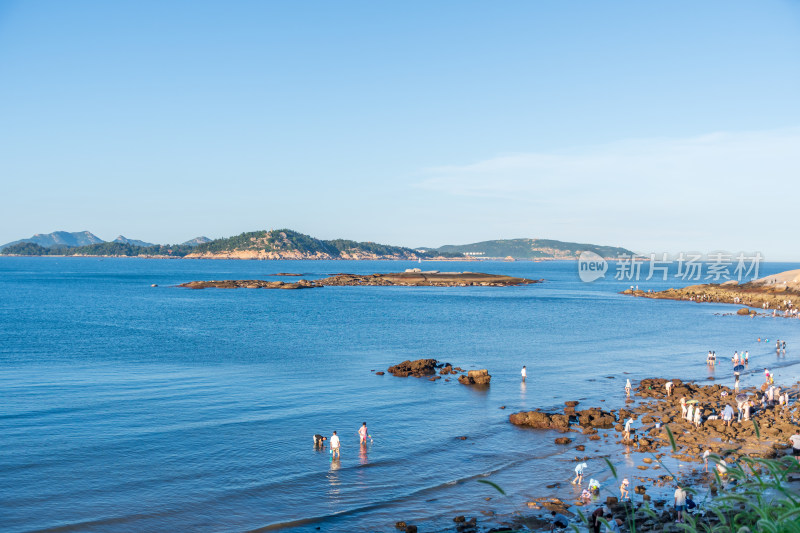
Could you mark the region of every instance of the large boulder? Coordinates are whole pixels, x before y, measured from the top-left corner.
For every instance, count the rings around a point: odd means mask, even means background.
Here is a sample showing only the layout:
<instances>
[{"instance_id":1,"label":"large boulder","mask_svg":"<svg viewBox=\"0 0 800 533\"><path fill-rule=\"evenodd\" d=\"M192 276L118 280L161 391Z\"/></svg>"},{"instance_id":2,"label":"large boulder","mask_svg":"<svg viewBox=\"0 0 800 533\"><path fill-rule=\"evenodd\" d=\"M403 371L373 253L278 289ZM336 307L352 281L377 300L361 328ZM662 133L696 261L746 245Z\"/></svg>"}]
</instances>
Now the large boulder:
<instances>
[{"instance_id":1,"label":"large boulder","mask_svg":"<svg viewBox=\"0 0 800 533\"><path fill-rule=\"evenodd\" d=\"M538 411L528 411L526 412L520 412L509 415L509 420L512 424L540 429L555 429L565 431L569 429L569 417L559 414L550 414Z\"/></svg>"},{"instance_id":2,"label":"large boulder","mask_svg":"<svg viewBox=\"0 0 800 533\"><path fill-rule=\"evenodd\" d=\"M468 371L467 375L459 376L458 381L463 384L470 385L490 385L491 376L485 368L480 370L472 370Z\"/></svg>"},{"instance_id":3,"label":"large boulder","mask_svg":"<svg viewBox=\"0 0 800 533\"><path fill-rule=\"evenodd\" d=\"M603 429L613 428L616 423L614 415L599 408L591 408L586 410L578 411L576 413L580 425L584 427L605 428Z\"/></svg>"},{"instance_id":4,"label":"large boulder","mask_svg":"<svg viewBox=\"0 0 800 533\"><path fill-rule=\"evenodd\" d=\"M398 377L406 377L410 376L417 377L426 377L436 373L437 361L434 359L420 359L412 361L407 360L388 368L388 372L389 372Z\"/></svg>"}]
</instances>

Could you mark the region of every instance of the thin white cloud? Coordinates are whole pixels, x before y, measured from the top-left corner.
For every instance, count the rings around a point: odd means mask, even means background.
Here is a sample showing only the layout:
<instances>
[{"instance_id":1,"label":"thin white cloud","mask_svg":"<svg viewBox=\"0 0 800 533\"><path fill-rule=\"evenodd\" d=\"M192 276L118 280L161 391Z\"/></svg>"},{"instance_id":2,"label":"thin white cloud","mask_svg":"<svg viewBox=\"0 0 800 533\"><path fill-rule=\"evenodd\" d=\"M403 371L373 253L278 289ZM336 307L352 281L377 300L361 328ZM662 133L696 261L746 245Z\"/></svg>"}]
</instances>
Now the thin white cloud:
<instances>
[{"instance_id":1,"label":"thin white cloud","mask_svg":"<svg viewBox=\"0 0 800 533\"><path fill-rule=\"evenodd\" d=\"M796 184L800 171L800 127L770 131L731 133L716 133L684 139L655 139L633 140L552 152L538 152L503 155L477 162L428 168L422 172L423 178L416 186L428 190L455 195L503 198L517 198L534 193L538 196L545 194L558 201L561 194L570 199L591 198L600 192L602 196L631 195L638 191L652 195L657 193L660 199L681 199L688 193L719 193L721 188L784 186L788 183Z\"/></svg>"},{"instance_id":2,"label":"thin white cloud","mask_svg":"<svg viewBox=\"0 0 800 533\"><path fill-rule=\"evenodd\" d=\"M771 258L794 257L795 231L793 201L800 193L800 128L767 131L711 134L683 139L654 139L632 140L552 152L509 154L467 164L441 166L424 170L416 187L429 193L456 220L454 213L468 213L461 224L472 225L481 214L499 236L522 235L605 244L620 244L641 252L726 249L768 252Z\"/></svg>"}]
</instances>

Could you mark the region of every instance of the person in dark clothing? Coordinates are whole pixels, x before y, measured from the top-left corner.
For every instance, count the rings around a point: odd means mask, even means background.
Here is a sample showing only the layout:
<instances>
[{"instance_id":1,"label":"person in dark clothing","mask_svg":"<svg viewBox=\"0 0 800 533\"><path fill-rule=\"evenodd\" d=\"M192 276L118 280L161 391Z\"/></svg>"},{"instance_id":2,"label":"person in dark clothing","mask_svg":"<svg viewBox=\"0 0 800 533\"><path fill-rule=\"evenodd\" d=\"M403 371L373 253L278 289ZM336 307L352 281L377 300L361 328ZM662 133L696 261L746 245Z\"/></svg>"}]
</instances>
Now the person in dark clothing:
<instances>
[{"instance_id":1,"label":"person in dark clothing","mask_svg":"<svg viewBox=\"0 0 800 533\"><path fill-rule=\"evenodd\" d=\"M318 434L313 435L314 443L315 448L320 448L324 447L324 443L327 439L328 438Z\"/></svg>"},{"instance_id":2,"label":"person in dark clothing","mask_svg":"<svg viewBox=\"0 0 800 533\"><path fill-rule=\"evenodd\" d=\"M603 524L599 519L603 517L606 509L602 506L596 509L592 514L590 518L589 525L593 533L600 533L601 528Z\"/></svg>"}]
</instances>

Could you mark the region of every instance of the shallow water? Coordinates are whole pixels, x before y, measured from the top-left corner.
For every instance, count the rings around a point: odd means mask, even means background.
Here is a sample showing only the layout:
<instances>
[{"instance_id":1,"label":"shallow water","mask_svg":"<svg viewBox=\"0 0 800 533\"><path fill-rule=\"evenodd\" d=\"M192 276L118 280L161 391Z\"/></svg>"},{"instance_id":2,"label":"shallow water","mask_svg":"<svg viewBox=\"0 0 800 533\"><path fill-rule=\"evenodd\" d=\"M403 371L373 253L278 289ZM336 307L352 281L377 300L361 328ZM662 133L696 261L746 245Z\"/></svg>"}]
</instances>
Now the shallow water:
<instances>
[{"instance_id":1,"label":"shallow water","mask_svg":"<svg viewBox=\"0 0 800 533\"><path fill-rule=\"evenodd\" d=\"M453 515L483 511L510 512L529 496L540 496L546 484L571 479L573 448L553 445L554 434L512 427L507 414L524 409L559 407L566 399L615 409L622 405L624 380L655 376L706 379L705 351L715 349L722 359L736 350L750 350L751 365L742 385L759 383L766 365L785 383L795 380L800 320L719 316L736 310L734 306L646 300L616 294L629 284L606 279L589 285L578 281L574 262L458 263L155 260L74 258L1 258L0 263L0 386L3 409L0 419L0 528L4 531L60 530L101 531L242 531L259 529L391 531L396 520L425 524L427 529L451 528ZM312 278L339 272L388 272L416 266L444 270L476 270L547 279L545 284L507 288L470 287L452 288L332 287L310 290L185 290L173 285L197 279L264 278L279 272L298 272ZM493 377L490 390L477 390L452 382L373 375L396 362L428 356L466 368L488 368ZM311 435L336 431L343 437L341 461L313 449ZM474 480L487 475L512 493L508 500ZM359 447L355 431L366 420L373 438L365 448ZM727 364L712 371L718 382L733 384ZM635 471L630 459L612 457L624 476ZM763 275L799 267L794 264L765 264ZM600 460L591 462L589 476L609 478ZM786 339L789 355L775 358L774 339ZM674 281L639 285L655 289L682 284ZM528 365L528 383L520 384L519 369Z\"/></svg>"}]
</instances>

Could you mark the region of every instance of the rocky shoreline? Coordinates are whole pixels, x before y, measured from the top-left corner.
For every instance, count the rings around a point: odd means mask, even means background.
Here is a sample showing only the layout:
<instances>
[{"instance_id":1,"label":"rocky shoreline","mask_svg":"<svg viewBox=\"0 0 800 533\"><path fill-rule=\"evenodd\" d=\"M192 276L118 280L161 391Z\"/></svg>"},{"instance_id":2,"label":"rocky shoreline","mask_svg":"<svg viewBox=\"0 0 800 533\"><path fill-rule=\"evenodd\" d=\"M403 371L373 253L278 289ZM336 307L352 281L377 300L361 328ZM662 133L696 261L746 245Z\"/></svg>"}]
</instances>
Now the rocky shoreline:
<instances>
[{"instance_id":1,"label":"rocky shoreline","mask_svg":"<svg viewBox=\"0 0 800 533\"><path fill-rule=\"evenodd\" d=\"M766 384L759 389L752 387L736 391L720 384L704 385L672 379L672 393L668 397L664 378L648 378L640 381L623 408L606 410L598 407L578 409L579 401L567 401L562 411L545 412L540 410L518 412L509 415L509 422L522 427L579 434L589 442L574 446L575 452L584 452L591 442L600 446L593 455L575 455L573 462L594 461L596 473L597 462L616 449L632 458L634 454L642 454L637 467L641 475L633 476L630 491L638 496L630 501L620 502L616 495L586 500L579 498L572 500L549 496L532 497L527 503L528 508L540 511L532 516L507 517L501 524L514 528L546 529L551 522L549 515L541 511L556 511L572 518L583 528L578 517L579 508L588 507L585 516L604 504L614 517L622 519L630 528L634 523L636 531L683 531L673 522L677 517L672 505L672 492L677 484L707 491L713 496L721 489L712 473L702 471L702 455L707 450L731 466L741 463L743 458L772 459L783 457L790 453L789 437L797 432L796 420L800 415L800 402L791 406L769 405L762 407L760 397L767 388ZM728 427L723 420L722 413L725 405L737 406L736 394L743 394L757 406L751 420L733 421ZM681 416L681 398L686 401L695 400L702 411L702 423L698 428ZM689 472L672 472L667 464L696 463L697 467ZM638 424L630 438L624 438L624 422L631 417ZM573 437L563 436L554 440L555 445L571 445ZM614 486L606 488L605 493L619 494L617 480ZM704 518L712 522L718 519L709 510ZM667 426L676 445L673 450ZM643 511L645 503L655 514ZM562 485L557 482L547 487L554 489ZM800 492L800 486L793 486L793 492ZM709 461L709 469L714 470L714 463Z\"/></svg>"},{"instance_id":2,"label":"rocky shoreline","mask_svg":"<svg viewBox=\"0 0 800 533\"><path fill-rule=\"evenodd\" d=\"M706 490L714 496L721 488L713 474L702 470L703 452L713 453L709 467L713 472L716 459L724 460L731 468L745 459L776 459L790 452L789 437L797 432L795 419L800 417L800 402L791 406L761 400L770 386L735 389L719 384L703 385L678 379L646 378L638 382L622 407L611 409L596 407L581 408L579 400L567 401L562 411L523 411L510 414L507 418L511 424L528 429L561 433L553 439L556 446L572 446L576 453L571 462L593 461L592 475L607 468L604 459L622 454L637 464L639 475L631 476L630 492L637 497L620 502L617 480L603 490L613 495L584 499L578 496L579 487L572 490L573 498L557 497L558 491L542 496L528 496L525 504L530 512L506 516L484 515L479 526L477 517L456 516L454 520L457 533L470 533L482 528L497 532L524 529L547 530L552 521L549 512L554 511L572 518L581 527L578 512L587 507L586 516L603 504L613 516L642 531L679 531L671 497L676 485ZM432 359L421 359L392 365L387 371L395 376L427 378L433 381L449 374L465 373L464 369ZM726 424L722 414L726 405L736 406L744 401L753 401L752 419ZM699 427L682 417L683 402L696 406L701 414ZM470 371L458 378L461 383L470 384L469 376L489 373L482 371ZM633 433L626 439L624 423L630 419L636 423ZM398 520L399 530L414 531L415 527ZM556 481L546 488L566 490L563 481ZM697 464L691 471L675 468L682 463ZM718 519L709 511L704 518L712 522ZM792 392L790 397L796 399L798 393Z\"/></svg>"},{"instance_id":3,"label":"rocky shoreline","mask_svg":"<svg viewBox=\"0 0 800 533\"><path fill-rule=\"evenodd\" d=\"M456 533L473 533L480 529L491 532L527 530L546 531L552 522L551 511L569 516L580 529L584 528L578 513L587 516L602 505L606 511L637 531L684 531L675 521L677 515L672 504L672 493L677 485L707 492L713 497L723 488L713 473L703 471L703 453L710 450L709 470L713 471L717 460L724 460L730 468L748 459L774 459L790 454L789 437L797 432L795 419L800 417L800 402L790 406L760 402L768 386L734 389L718 384L702 385L677 379L647 378L638 382L623 407L612 409L597 407L580 408L580 401L567 401L563 410L546 412L541 410L525 411L510 414L508 419L511 424L529 429L562 433L554 439L555 446L572 446L576 453L571 462L593 461L592 476L608 468L604 461L621 453L637 464L639 475L629 476L632 499L622 501L617 497L619 480L608 479L602 495L585 500L577 495L581 487L571 489L572 498L556 497L570 486L557 481L547 486L550 495L527 497L524 503L528 510L505 516L493 514L468 518L460 515L453 518ZM404 362L389 368L389 372L397 376L429 377L439 371L444 374L465 370L431 359ZM740 401L753 401L755 407L750 420L734 421L727 426L721 413L726 405L737 406L737 393ZM682 417L682 400L699 406L702 424L698 427ZM629 418L637 422L629 439L624 436L624 424ZM708 522L713 523L720 518L708 509L701 512ZM398 520L399 531L415 531L417 527ZM800 478L788 478L793 484L791 490L800 494ZM690 470L676 468L683 463L697 464ZM667 381L673 383L668 396L666 385Z\"/></svg>"},{"instance_id":4,"label":"rocky shoreline","mask_svg":"<svg viewBox=\"0 0 800 533\"><path fill-rule=\"evenodd\" d=\"M747 283L740 284L736 281L729 281L719 284L710 283L694 285L678 289L671 288L666 290L653 292L636 289L626 289L622 294L655 299L663 299L689 301L700 303L724 303L741 305L753 308L786 312L795 309L800 303L800 270L792 270L758 279ZM738 314L752 314L755 312L742 312Z\"/></svg>"},{"instance_id":5,"label":"rocky shoreline","mask_svg":"<svg viewBox=\"0 0 800 533\"><path fill-rule=\"evenodd\" d=\"M227 289L243 288L258 289L291 289L314 288L329 286L424 286L447 287L486 286L497 287L527 285L545 281L501 275L470 272L446 272L432 271L424 272L417 269L401 273L393 273L365 275L353 274L339 274L325 278L314 280L301 279L293 283L287 283L280 281L254 280L225 280L195 281L184 283L177 286L192 289L218 288ZM291 274L281 273L283 277Z\"/></svg>"}]
</instances>

